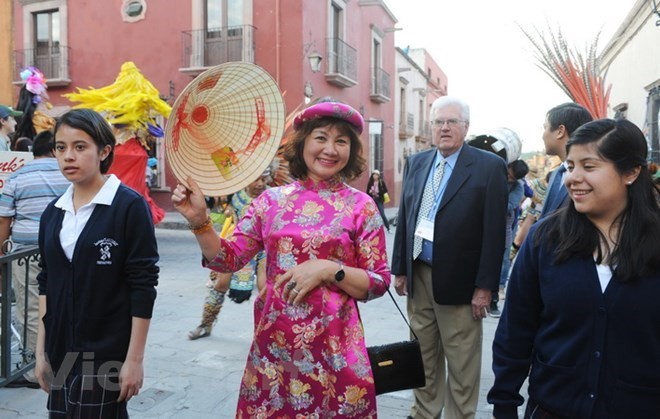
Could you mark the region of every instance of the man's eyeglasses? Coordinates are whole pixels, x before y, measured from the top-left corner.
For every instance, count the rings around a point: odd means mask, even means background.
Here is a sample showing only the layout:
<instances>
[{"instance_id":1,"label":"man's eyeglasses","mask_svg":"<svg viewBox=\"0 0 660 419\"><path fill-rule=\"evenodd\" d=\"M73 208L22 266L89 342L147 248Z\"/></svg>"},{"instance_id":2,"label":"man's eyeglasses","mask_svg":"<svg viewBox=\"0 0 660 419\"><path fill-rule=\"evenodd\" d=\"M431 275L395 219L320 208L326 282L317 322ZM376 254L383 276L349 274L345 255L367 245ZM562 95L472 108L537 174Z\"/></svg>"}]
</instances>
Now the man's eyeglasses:
<instances>
[{"instance_id":1,"label":"man's eyeglasses","mask_svg":"<svg viewBox=\"0 0 660 419\"><path fill-rule=\"evenodd\" d=\"M433 126L438 127L443 127L446 123L448 127L452 128L458 125L458 124L466 122L467 121L451 118L453 119L436 119L432 121Z\"/></svg>"}]
</instances>

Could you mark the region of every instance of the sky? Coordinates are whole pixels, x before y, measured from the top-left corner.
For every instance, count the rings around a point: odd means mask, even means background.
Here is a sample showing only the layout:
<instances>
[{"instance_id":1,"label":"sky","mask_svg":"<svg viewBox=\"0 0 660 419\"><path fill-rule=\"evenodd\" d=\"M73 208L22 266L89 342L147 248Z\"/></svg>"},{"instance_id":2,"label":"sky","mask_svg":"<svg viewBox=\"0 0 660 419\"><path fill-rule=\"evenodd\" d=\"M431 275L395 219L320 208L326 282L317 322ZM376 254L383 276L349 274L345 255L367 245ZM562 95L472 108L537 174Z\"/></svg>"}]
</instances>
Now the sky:
<instances>
[{"instance_id":1,"label":"sky","mask_svg":"<svg viewBox=\"0 0 660 419\"><path fill-rule=\"evenodd\" d=\"M522 140L524 152L544 150L541 134L546 112L554 106L571 100L536 64L532 47L521 31L519 25L529 32L538 29L544 31L560 29L563 35L576 50L583 52L600 31L599 49L604 48L637 0L384 0L398 21L396 27L403 29L394 32L396 47L426 48L447 76L449 94L465 100L471 107L470 134L478 134L496 127L506 127L515 131Z\"/></svg>"}]
</instances>

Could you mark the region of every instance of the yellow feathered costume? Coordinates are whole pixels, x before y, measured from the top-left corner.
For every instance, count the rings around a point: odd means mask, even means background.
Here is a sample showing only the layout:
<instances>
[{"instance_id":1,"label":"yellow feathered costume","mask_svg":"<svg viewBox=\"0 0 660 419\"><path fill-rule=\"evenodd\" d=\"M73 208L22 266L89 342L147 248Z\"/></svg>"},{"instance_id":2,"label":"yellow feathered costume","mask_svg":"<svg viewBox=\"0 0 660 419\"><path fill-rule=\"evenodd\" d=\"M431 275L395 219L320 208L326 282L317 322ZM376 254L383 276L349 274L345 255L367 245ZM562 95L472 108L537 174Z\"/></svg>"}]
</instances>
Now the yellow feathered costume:
<instances>
[{"instance_id":1,"label":"yellow feathered costume","mask_svg":"<svg viewBox=\"0 0 660 419\"><path fill-rule=\"evenodd\" d=\"M149 124L155 125L155 117L160 114L167 119L172 109L165 101L160 98L159 92L150 81L146 79L133 62L129 61L121 65L121 70L114 83L108 86L96 89L92 88L86 89L77 88L77 92L62 95L73 102L80 102L73 108L85 108L92 109L104 115L109 122L114 125L120 124L126 125L129 130L136 130L147 129Z\"/></svg>"}]
</instances>

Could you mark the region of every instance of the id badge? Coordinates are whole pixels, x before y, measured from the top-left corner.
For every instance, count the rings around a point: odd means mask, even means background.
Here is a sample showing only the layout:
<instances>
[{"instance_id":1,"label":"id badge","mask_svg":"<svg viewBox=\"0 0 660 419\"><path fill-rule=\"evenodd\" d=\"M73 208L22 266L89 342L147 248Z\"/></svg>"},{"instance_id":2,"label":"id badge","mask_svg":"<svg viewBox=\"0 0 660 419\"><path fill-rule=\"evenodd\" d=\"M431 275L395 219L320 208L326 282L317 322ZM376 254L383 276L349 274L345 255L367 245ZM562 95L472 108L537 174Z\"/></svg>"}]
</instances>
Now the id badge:
<instances>
[{"instance_id":1,"label":"id badge","mask_svg":"<svg viewBox=\"0 0 660 419\"><path fill-rule=\"evenodd\" d=\"M415 235L430 242L433 242L434 230L434 223L430 220L424 217L420 222L415 232Z\"/></svg>"}]
</instances>

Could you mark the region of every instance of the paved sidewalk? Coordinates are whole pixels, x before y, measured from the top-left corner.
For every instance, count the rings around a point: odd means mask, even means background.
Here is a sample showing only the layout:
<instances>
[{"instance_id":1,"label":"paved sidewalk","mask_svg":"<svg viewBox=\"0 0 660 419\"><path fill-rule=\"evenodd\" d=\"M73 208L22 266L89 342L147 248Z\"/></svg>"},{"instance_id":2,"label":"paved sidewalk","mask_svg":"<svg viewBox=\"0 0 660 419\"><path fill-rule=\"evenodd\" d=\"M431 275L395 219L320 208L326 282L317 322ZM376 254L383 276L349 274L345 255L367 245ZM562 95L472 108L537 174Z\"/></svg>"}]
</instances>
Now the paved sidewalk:
<instances>
[{"instance_id":1,"label":"paved sidewalk","mask_svg":"<svg viewBox=\"0 0 660 419\"><path fill-rule=\"evenodd\" d=\"M145 364L145 380L141 393L129 402L129 412L132 418L233 418L237 401L240 381L252 335L253 323L251 301L241 304L236 304L228 300L220 314L219 321L210 337L190 342L185 334L199 323L206 290L205 284L209 272L201 267L199 251L193 235L189 233L182 218L172 213L165 217L168 228L156 228L161 260L161 273L157 299L149 335ZM407 339L408 329L388 296L360 305L368 345L382 344ZM0 418L46 418L46 394L39 390L2 388L0 392ZM492 410L485 400L485 396L492 383L490 343L498 320L489 318L484 321L484 343L481 392L477 418L484 419L492 417ZM404 418L408 415L412 394L411 390L378 396L378 418ZM393 234L387 234L388 248L391 252ZM405 297L396 297L400 307L405 308Z\"/></svg>"}]
</instances>

